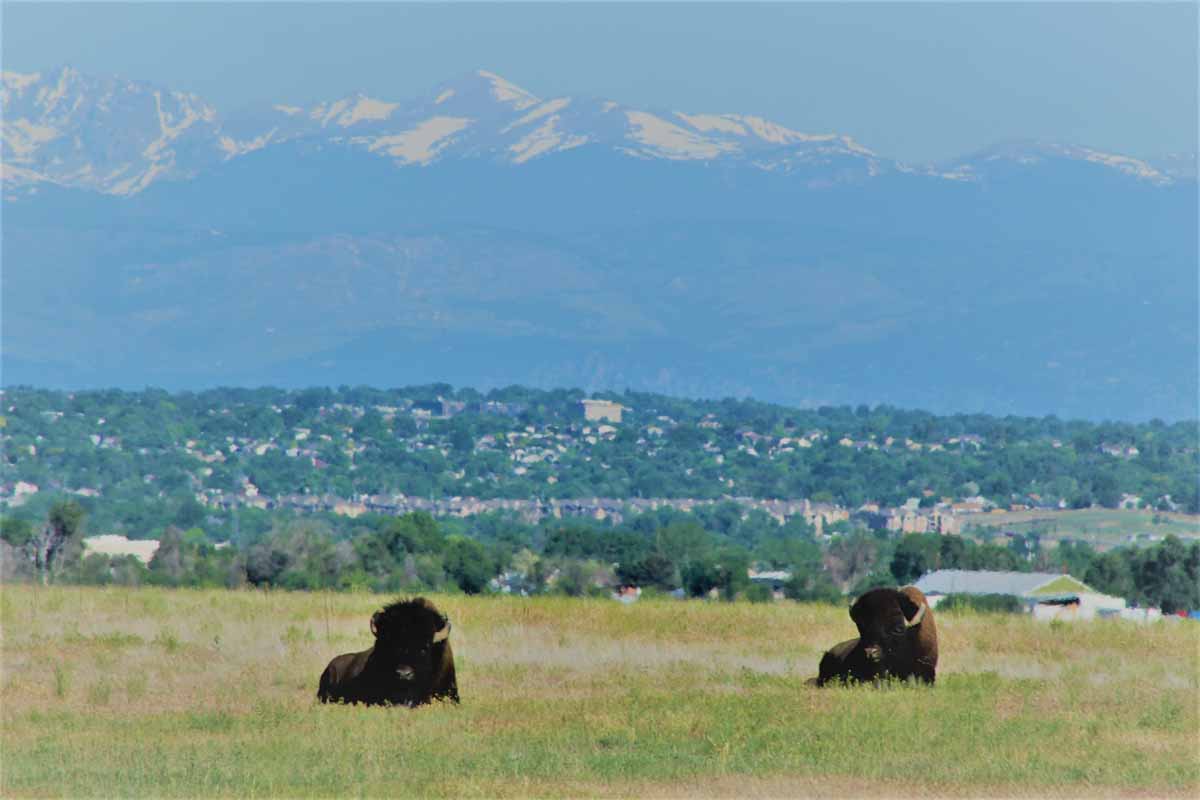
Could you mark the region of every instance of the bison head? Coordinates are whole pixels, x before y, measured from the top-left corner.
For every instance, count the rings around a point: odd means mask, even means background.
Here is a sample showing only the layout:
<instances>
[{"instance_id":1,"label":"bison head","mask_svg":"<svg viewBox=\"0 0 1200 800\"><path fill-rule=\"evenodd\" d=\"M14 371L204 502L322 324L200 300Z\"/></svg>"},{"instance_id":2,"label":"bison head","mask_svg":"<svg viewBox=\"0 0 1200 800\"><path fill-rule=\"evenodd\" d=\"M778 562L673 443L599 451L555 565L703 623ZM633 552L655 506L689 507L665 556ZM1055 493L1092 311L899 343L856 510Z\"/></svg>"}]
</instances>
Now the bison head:
<instances>
[{"instance_id":1,"label":"bison head","mask_svg":"<svg viewBox=\"0 0 1200 800\"><path fill-rule=\"evenodd\" d=\"M409 704L427 696L435 668L444 654L444 648L450 632L450 623L427 599L417 598L389 604L371 617L370 627L375 640L373 660L376 669L384 673L394 687L392 702L399 704Z\"/></svg>"},{"instance_id":2,"label":"bison head","mask_svg":"<svg viewBox=\"0 0 1200 800\"><path fill-rule=\"evenodd\" d=\"M863 651L868 659L879 664L884 669L907 662L911 658L915 633L925 617L928 606L923 594L913 586L902 589L879 588L868 591L858 598L850 610L850 616L858 628Z\"/></svg>"}]
</instances>

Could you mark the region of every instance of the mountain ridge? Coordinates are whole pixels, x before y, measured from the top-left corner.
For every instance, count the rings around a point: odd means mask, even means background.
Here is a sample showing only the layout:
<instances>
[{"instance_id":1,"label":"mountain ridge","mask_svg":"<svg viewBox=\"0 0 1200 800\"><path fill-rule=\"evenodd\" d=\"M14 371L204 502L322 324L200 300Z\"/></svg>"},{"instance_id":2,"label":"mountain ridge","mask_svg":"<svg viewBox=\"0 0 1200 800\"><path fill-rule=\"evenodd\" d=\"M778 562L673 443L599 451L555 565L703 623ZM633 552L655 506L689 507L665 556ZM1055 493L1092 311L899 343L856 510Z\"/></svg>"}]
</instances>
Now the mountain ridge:
<instances>
[{"instance_id":1,"label":"mountain ridge","mask_svg":"<svg viewBox=\"0 0 1200 800\"><path fill-rule=\"evenodd\" d=\"M2 345L4 383L62 387L362 384L397 385L442 381L485 388L513 384L642 390L685 396L745 396L805 406L879 402L933 410L1135 419L1195 417L1200 383L1196 188L1186 155L1155 166L1091 149L1043 142L1003 143L952 163L920 169L890 161L835 135L792 135L746 115L683 115L621 107L604 99L542 98L483 75L443 82L407 106L355 95L327 103L224 118L199 98L158 87L103 83L89 96L71 96L72 75L37 85L5 75L5 149L26 159L5 162ZM86 119L101 133L47 134L39 124ZM465 119L471 103L473 125L414 133L416 122ZM17 89L48 118L8 114ZM87 160L92 144L115 159L103 170ZM114 124L121 114L140 123L131 131ZM54 169L36 178L38 158Z\"/></svg>"},{"instance_id":2,"label":"mountain ridge","mask_svg":"<svg viewBox=\"0 0 1200 800\"><path fill-rule=\"evenodd\" d=\"M814 189L896 173L918 174L944 180L986 181L994 161L1027 165L1048 159L1090 162L1163 187L1194 177L1194 160L1163 158L1164 170L1145 160L1077 145L1048 142L996 145L938 164L909 164L877 154L843 133L803 133L755 115L633 108L611 100L570 96L544 99L491 72L480 70L439 83L423 95L406 100L385 100L360 92L307 107L267 103L224 116L200 97L143 81L88 75L68 66L45 73L4 72L0 99L6 152L3 181L11 200L43 183L122 196L134 195L163 180L187 181L240 157L297 140L312 140L364 149L393 167L424 166L446 159L482 159L518 166L590 144L636 159L713 163L737 161L747 168L799 175ZM88 152L95 136L104 144L102 158Z\"/></svg>"}]
</instances>

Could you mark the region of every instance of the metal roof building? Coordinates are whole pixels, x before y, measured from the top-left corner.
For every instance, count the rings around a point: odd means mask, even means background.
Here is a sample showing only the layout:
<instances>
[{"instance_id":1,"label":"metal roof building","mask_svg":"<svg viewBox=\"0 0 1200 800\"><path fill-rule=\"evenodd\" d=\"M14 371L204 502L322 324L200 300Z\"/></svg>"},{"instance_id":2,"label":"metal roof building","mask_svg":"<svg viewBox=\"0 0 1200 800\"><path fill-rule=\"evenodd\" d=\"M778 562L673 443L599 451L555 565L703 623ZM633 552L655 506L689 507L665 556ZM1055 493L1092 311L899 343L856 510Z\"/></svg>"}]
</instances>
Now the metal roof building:
<instances>
[{"instance_id":1,"label":"metal roof building","mask_svg":"<svg viewBox=\"0 0 1200 800\"><path fill-rule=\"evenodd\" d=\"M931 607L935 607L942 598L950 594L986 595L993 594L1012 595L1024 600L1036 618L1090 618L1096 615L1119 614L1126 604L1123 598L1104 595L1068 574L954 570L938 570L922 576L915 584L927 597Z\"/></svg>"},{"instance_id":2,"label":"metal roof building","mask_svg":"<svg viewBox=\"0 0 1200 800\"><path fill-rule=\"evenodd\" d=\"M926 595L942 595L954 593L973 594L1008 594L1020 597L1048 596L1076 593L1097 593L1094 589L1069 575L1054 573L1030 573L999 571L937 570L921 577L915 585Z\"/></svg>"}]
</instances>

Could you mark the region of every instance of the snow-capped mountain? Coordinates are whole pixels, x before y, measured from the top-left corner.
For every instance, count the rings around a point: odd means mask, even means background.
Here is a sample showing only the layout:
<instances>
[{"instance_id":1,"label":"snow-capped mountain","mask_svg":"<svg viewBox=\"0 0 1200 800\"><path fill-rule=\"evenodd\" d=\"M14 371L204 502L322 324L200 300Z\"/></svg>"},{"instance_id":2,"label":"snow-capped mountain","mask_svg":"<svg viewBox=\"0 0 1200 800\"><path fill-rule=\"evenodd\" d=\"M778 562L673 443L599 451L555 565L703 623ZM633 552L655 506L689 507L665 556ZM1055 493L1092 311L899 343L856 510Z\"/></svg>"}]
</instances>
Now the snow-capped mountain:
<instances>
[{"instance_id":1,"label":"snow-capped mountain","mask_svg":"<svg viewBox=\"0 0 1200 800\"><path fill-rule=\"evenodd\" d=\"M1029 170L1054 162L1098 165L1151 184L1162 186L1173 184L1179 176L1167 170L1159 168L1146 161L1128 156L1103 152L1089 147L1036 140L1024 140L998 144L955 162L940 167L938 171L945 176L961 179L978 179L1001 170Z\"/></svg>"},{"instance_id":2,"label":"snow-capped mountain","mask_svg":"<svg viewBox=\"0 0 1200 800\"><path fill-rule=\"evenodd\" d=\"M995 148L962 161L937 167L905 165L878 155L844 134L799 132L753 115L670 112L634 108L609 100L580 97L541 98L493 73L480 71L437 86L422 97L397 102L358 94L306 108L277 104L224 118L198 97L136 81L86 76L69 67L42 74L3 73L3 177L7 190L46 183L116 195L135 195L157 181L190 179L221 164L292 141L349 148L377 156L383 164L405 168L458 159L477 159L516 167L582 147L598 148L630 159L733 164L757 170L798 176L813 188L861 181L892 172L914 173L945 180L982 180L999 165L1033 165L1050 158L1093 164L1154 184L1168 185L1180 176L1139 160L1080 147L1040 143Z\"/></svg>"},{"instance_id":3,"label":"snow-capped mountain","mask_svg":"<svg viewBox=\"0 0 1200 800\"><path fill-rule=\"evenodd\" d=\"M802 133L751 115L662 111L588 97L540 97L486 71L462 76L407 101L356 94L306 107L277 104L225 116L193 94L68 70L3 77L4 308L0 355L5 382L66 387L451 383L626 388L705 396L743 395L804 405L875 401L934 410L1166 419L1194 417L1198 382L1195 157L1184 154L1149 162L1078 146L1039 142L1006 143L937 165L909 165L875 154L846 135Z\"/></svg>"},{"instance_id":4,"label":"snow-capped mountain","mask_svg":"<svg viewBox=\"0 0 1200 800\"><path fill-rule=\"evenodd\" d=\"M96 78L65 67L53 73L18 74L4 71L0 93L3 145L3 177L5 184L49 183L119 195L135 194L158 180L189 178L222 160L217 112L195 95L119 78Z\"/></svg>"}]
</instances>

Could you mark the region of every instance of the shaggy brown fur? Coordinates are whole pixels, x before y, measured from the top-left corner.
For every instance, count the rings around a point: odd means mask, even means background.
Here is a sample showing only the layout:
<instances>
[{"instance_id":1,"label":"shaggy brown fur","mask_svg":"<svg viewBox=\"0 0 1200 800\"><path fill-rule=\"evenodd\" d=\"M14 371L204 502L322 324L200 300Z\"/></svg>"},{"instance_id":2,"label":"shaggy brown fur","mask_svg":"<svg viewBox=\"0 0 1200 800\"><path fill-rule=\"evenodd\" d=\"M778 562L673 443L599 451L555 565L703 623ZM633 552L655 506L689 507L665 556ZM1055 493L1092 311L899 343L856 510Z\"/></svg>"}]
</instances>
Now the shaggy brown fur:
<instances>
[{"instance_id":1,"label":"shaggy brown fur","mask_svg":"<svg viewBox=\"0 0 1200 800\"><path fill-rule=\"evenodd\" d=\"M425 598L414 598L393 603L374 614L371 620L371 629L376 639L374 646L366 651L339 655L330 662L320 678L318 697L322 702L363 703L369 705L392 705L417 706L439 698L459 703L452 649L448 637L451 623Z\"/></svg>"},{"instance_id":2,"label":"shaggy brown fur","mask_svg":"<svg viewBox=\"0 0 1200 800\"><path fill-rule=\"evenodd\" d=\"M935 682L938 653L936 625L923 593L913 585L898 589L878 588L863 594L851 608L850 615L859 630L860 637L840 643L822 655L816 685L822 686L832 681L847 682L851 681L866 682L890 676L901 679L913 678L931 685Z\"/></svg>"}]
</instances>

